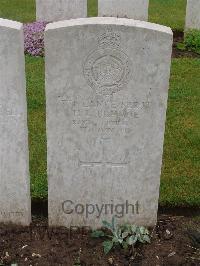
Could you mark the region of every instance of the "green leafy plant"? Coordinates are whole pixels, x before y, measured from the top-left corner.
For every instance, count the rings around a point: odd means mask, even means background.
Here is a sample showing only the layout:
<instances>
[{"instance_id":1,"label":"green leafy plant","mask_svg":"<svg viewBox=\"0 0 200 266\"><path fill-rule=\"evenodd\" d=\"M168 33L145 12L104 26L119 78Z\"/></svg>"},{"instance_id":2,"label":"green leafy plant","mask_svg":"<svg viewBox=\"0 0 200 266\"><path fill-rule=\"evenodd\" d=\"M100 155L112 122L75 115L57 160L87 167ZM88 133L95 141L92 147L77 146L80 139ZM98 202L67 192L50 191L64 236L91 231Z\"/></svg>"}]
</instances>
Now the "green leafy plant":
<instances>
[{"instance_id":1,"label":"green leafy plant","mask_svg":"<svg viewBox=\"0 0 200 266\"><path fill-rule=\"evenodd\" d=\"M104 253L107 254L109 253L111 249L117 246L120 246L126 249L130 246L134 247L137 242L144 243L150 243L150 238L148 229L142 226L130 225L132 224L116 225L115 222L115 218L113 217L111 223L107 222L108 221L103 221L103 227L108 230L111 234L107 233L102 230L94 230L92 233L92 237L96 238L103 237L107 237L111 239L103 242Z\"/></svg>"},{"instance_id":2,"label":"green leafy plant","mask_svg":"<svg viewBox=\"0 0 200 266\"><path fill-rule=\"evenodd\" d=\"M177 48L180 50L186 50L195 52L199 54L200 54L200 31L198 30L190 30L185 33L185 35L184 42L177 45Z\"/></svg>"}]
</instances>

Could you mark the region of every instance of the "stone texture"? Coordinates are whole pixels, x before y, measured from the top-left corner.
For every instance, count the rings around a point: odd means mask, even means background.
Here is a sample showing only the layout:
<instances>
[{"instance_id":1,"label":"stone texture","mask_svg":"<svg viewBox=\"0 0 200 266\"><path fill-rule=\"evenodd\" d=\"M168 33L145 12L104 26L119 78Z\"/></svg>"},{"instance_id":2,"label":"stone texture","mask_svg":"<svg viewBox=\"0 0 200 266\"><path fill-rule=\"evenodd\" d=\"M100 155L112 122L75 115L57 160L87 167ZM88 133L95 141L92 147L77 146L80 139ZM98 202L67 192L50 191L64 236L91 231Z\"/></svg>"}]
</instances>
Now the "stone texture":
<instances>
[{"instance_id":1,"label":"stone texture","mask_svg":"<svg viewBox=\"0 0 200 266\"><path fill-rule=\"evenodd\" d=\"M186 27L185 25L186 30L189 29L199 29L200 31L200 0L187 0L186 20Z\"/></svg>"},{"instance_id":2,"label":"stone texture","mask_svg":"<svg viewBox=\"0 0 200 266\"><path fill-rule=\"evenodd\" d=\"M0 222L10 222L25 225L29 225L31 220L30 193L29 176L28 143L27 116L25 77L25 69L24 52L23 31L21 23L0 19L0 137Z\"/></svg>"},{"instance_id":3,"label":"stone texture","mask_svg":"<svg viewBox=\"0 0 200 266\"><path fill-rule=\"evenodd\" d=\"M127 221L147 225L152 225L156 223L165 125L170 69L172 41L172 33L170 28L154 24L127 19L107 18L90 18L72 20L49 24L45 31L46 66L47 127L48 157L49 209L49 225L78 226L92 226L93 228L101 226L102 219L110 220L113 215L122 216L118 221L123 222Z\"/></svg>"},{"instance_id":4,"label":"stone texture","mask_svg":"<svg viewBox=\"0 0 200 266\"><path fill-rule=\"evenodd\" d=\"M110 17L110 16L114 17L131 18L133 19L147 21L148 19L148 12L149 0L98 0L98 15L101 16L106 16Z\"/></svg>"},{"instance_id":5,"label":"stone texture","mask_svg":"<svg viewBox=\"0 0 200 266\"><path fill-rule=\"evenodd\" d=\"M37 21L48 21L50 22L75 18L82 18L87 17L87 0L36 0L36 13Z\"/></svg>"}]
</instances>

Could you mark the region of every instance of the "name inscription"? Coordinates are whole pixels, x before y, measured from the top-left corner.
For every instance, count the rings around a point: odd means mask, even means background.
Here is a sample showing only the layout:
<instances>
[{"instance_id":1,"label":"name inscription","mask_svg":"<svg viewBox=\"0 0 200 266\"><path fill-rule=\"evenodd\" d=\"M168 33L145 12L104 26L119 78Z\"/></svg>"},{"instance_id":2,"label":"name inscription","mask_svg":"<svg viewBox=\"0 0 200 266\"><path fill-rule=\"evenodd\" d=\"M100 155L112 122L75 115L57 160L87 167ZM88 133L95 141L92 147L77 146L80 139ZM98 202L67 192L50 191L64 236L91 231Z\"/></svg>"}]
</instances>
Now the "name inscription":
<instances>
[{"instance_id":1,"label":"name inscription","mask_svg":"<svg viewBox=\"0 0 200 266\"><path fill-rule=\"evenodd\" d=\"M4 211L0 211L0 216L6 219L9 219L14 217L18 218L19 216L19 218L24 216L24 213L20 211L10 212Z\"/></svg>"},{"instance_id":2,"label":"name inscription","mask_svg":"<svg viewBox=\"0 0 200 266\"><path fill-rule=\"evenodd\" d=\"M64 108L64 111L71 121L71 122L74 127L78 127L82 131L98 133L116 133L120 131L125 134L129 134L133 129L132 125L134 122L134 120L140 118L143 113L148 111L152 104L148 97L144 101L140 101L134 98L130 98L128 101L119 99L114 99L114 97L99 98L94 96L87 97L78 95L74 97L72 96L59 96L58 99L62 104L62 108Z\"/></svg>"}]
</instances>

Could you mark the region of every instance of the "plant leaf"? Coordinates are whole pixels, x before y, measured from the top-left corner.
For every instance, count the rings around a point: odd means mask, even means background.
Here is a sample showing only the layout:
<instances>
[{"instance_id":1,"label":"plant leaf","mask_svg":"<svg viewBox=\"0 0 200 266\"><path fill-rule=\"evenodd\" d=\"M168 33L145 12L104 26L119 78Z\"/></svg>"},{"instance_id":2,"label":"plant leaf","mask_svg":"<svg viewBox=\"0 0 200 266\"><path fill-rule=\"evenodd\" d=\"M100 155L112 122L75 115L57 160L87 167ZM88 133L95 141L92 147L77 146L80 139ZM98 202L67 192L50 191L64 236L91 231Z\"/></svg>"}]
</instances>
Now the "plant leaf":
<instances>
[{"instance_id":1,"label":"plant leaf","mask_svg":"<svg viewBox=\"0 0 200 266\"><path fill-rule=\"evenodd\" d=\"M138 240L136 235L131 235L133 236L128 237L126 241L128 245L134 245L137 241Z\"/></svg>"},{"instance_id":2,"label":"plant leaf","mask_svg":"<svg viewBox=\"0 0 200 266\"><path fill-rule=\"evenodd\" d=\"M113 216L112 219L112 229L114 232L115 228L115 216Z\"/></svg>"},{"instance_id":3,"label":"plant leaf","mask_svg":"<svg viewBox=\"0 0 200 266\"><path fill-rule=\"evenodd\" d=\"M142 234L138 234L138 241L142 243L145 243L144 238L143 240L143 235Z\"/></svg>"},{"instance_id":4,"label":"plant leaf","mask_svg":"<svg viewBox=\"0 0 200 266\"><path fill-rule=\"evenodd\" d=\"M137 229L137 226L135 225L131 225L131 229L132 233L136 233Z\"/></svg>"},{"instance_id":5,"label":"plant leaf","mask_svg":"<svg viewBox=\"0 0 200 266\"><path fill-rule=\"evenodd\" d=\"M146 231L145 227L141 226L142 227L139 227L140 232L142 235L145 234L145 229Z\"/></svg>"},{"instance_id":6,"label":"plant leaf","mask_svg":"<svg viewBox=\"0 0 200 266\"><path fill-rule=\"evenodd\" d=\"M115 236L115 238L114 236L112 240L113 242L114 243L119 243L123 242L123 239L118 238L120 237Z\"/></svg>"},{"instance_id":7,"label":"plant leaf","mask_svg":"<svg viewBox=\"0 0 200 266\"><path fill-rule=\"evenodd\" d=\"M106 234L102 231L100 230L96 230L92 232L91 236L94 238L104 237L105 235Z\"/></svg>"},{"instance_id":8,"label":"plant leaf","mask_svg":"<svg viewBox=\"0 0 200 266\"><path fill-rule=\"evenodd\" d=\"M125 238L129 235L129 232L128 231L124 231L122 234L122 238L124 239Z\"/></svg>"},{"instance_id":9,"label":"plant leaf","mask_svg":"<svg viewBox=\"0 0 200 266\"><path fill-rule=\"evenodd\" d=\"M150 237L148 235L144 235L143 238L144 241L148 243L152 242L150 241Z\"/></svg>"},{"instance_id":10,"label":"plant leaf","mask_svg":"<svg viewBox=\"0 0 200 266\"><path fill-rule=\"evenodd\" d=\"M118 238L118 241L121 245L123 243L123 239L122 238Z\"/></svg>"},{"instance_id":11,"label":"plant leaf","mask_svg":"<svg viewBox=\"0 0 200 266\"><path fill-rule=\"evenodd\" d=\"M113 227L112 224L111 224L105 220L103 220L102 223L104 227L112 231L113 231Z\"/></svg>"},{"instance_id":12,"label":"plant leaf","mask_svg":"<svg viewBox=\"0 0 200 266\"><path fill-rule=\"evenodd\" d=\"M107 254L109 253L113 246L113 242L111 241L104 241L103 244L104 249L104 253Z\"/></svg>"},{"instance_id":13,"label":"plant leaf","mask_svg":"<svg viewBox=\"0 0 200 266\"><path fill-rule=\"evenodd\" d=\"M117 237L121 238L122 234L122 232L121 228L118 228L117 232L116 233Z\"/></svg>"}]
</instances>

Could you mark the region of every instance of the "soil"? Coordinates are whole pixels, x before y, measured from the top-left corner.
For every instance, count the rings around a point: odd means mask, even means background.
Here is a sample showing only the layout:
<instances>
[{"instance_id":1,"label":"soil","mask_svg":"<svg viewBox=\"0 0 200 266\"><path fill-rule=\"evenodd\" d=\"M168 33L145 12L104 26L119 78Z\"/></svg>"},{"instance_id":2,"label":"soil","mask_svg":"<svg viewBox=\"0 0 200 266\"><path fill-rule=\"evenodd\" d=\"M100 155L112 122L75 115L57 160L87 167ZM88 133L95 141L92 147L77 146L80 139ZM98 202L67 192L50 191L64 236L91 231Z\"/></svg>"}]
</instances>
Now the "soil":
<instances>
[{"instance_id":1,"label":"soil","mask_svg":"<svg viewBox=\"0 0 200 266\"><path fill-rule=\"evenodd\" d=\"M87 228L79 229L71 228L71 230L64 228L49 228L47 224L47 218L43 218L33 217L33 224L29 227L23 227L11 225L0 225L0 265L10 265L15 262L18 266L24 265L53 266L101 266L107 265L120 266L135 266L146 265L150 266L163 265L200 265L200 230L199 232L200 221L200 217L191 217L164 215L160 215L158 221L157 226L151 230L151 244L140 244L136 246L134 252L130 249L125 251L119 247L115 249L107 255L104 255L102 245L102 239L95 239L91 238L91 233Z\"/></svg>"},{"instance_id":2,"label":"soil","mask_svg":"<svg viewBox=\"0 0 200 266\"><path fill-rule=\"evenodd\" d=\"M178 43L182 43L184 40L184 32L180 31L174 31L173 34L174 34L173 41L173 48L172 57L175 58L187 57L190 58L200 58L200 54L194 53L196 52L188 51L183 51L178 49L177 46Z\"/></svg>"}]
</instances>

